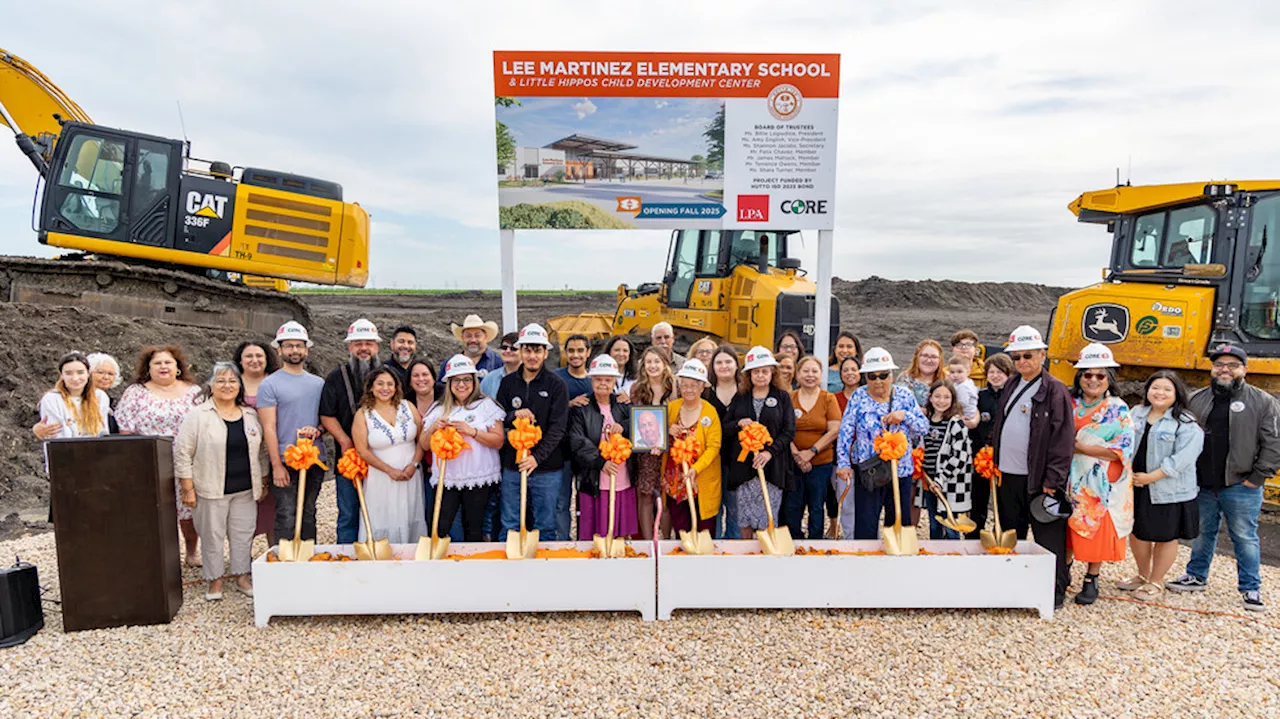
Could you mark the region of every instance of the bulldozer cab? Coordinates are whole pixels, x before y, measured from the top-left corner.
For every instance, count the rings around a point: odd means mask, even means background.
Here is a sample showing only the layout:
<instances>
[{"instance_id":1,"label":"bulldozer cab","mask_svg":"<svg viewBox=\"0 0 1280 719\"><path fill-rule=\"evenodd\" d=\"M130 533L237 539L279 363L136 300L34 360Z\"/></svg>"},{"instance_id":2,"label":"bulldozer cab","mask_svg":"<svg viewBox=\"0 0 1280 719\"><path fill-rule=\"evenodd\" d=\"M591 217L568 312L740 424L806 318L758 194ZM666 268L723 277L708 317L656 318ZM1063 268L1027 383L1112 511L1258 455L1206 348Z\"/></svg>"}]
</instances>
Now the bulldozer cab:
<instances>
[{"instance_id":1,"label":"bulldozer cab","mask_svg":"<svg viewBox=\"0 0 1280 719\"><path fill-rule=\"evenodd\" d=\"M798 262L786 260L787 240L794 231L753 230L739 231L707 230L673 230L668 254L667 271L663 284L666 305L676 308L688 308L698 303L694 293L698 281L729 278L737 266L751 266L763 275L771 268L779 268L781 263L798 269Z\"/></svg>"}]
</instances>

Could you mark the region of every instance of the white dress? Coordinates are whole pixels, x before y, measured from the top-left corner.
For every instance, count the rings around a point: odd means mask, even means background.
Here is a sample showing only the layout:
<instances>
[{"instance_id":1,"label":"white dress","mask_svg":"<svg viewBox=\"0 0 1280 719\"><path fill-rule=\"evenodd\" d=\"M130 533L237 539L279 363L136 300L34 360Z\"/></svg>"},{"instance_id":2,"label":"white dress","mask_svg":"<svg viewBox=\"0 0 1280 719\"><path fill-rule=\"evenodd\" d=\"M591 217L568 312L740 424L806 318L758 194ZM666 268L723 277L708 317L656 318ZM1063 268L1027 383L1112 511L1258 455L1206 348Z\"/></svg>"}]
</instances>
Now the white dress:
<instances>
[{"instance_id":1,"label":"white dress","mask_svg":"<svg viewBox=\"0 0 1280 719\"><path fill-rule=\"evenodd\" d=\"M472 489L498 483L501 473L499 451L485 446L473 437L463 437L469 447L461 452L458 457L447 462L445 484L446 489ZM454 406L448 420L466 424L478 431L485 431L505 418L505 413L493 400L482 398L468 407ZM444 405L437 403L431 407L423 422L423 427L429 427L440 419ZM431 481L432 487L436 486L440 473L440 459L433 456L433 473Z\"/></svg>"},{"instance_id":2,"label":"white dress","mask_svg":"<svg viewBox=\"0 0 1280 719\"><path fill-rule=\"evenodd\" d=\"M416 543L420 537L427 534L421 469L416 469L412 478L403 482L393 480L386 474L370 465L364 487L364 492L374 539L389 539L392 544ZM367 424L368 446L376 457L392 467L403 468L413 461L416 445L416 435L411 404L404 400L398 409L395 426L391 426L375 411L361 410ZM358 537L361 542L366 539L366 528L362 515Z\"/></svg>"}]
</instances>

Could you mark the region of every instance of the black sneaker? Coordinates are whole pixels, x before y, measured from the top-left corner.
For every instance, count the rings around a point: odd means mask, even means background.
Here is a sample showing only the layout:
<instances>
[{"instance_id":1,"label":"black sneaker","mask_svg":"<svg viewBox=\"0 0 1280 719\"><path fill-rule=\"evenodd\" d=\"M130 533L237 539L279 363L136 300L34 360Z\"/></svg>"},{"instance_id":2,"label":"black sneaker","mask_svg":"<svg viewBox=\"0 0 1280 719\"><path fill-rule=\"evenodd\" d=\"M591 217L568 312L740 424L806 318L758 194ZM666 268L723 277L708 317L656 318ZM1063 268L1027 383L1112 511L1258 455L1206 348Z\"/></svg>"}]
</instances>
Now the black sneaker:
<instances>
[{"instance_id":1,"label":"black sneaker","mask_svg":"<svg viewBox=\"0 0 1280 719\"><path fill-rule=\"evenodd\" d=\"M1207 581L1189 574L1185 573L1180 577L1173 581L1166 583L1166 589L1176 592L1198 592L1207 590Z\"/></svg>"},{"instance_id":2,"label":"black sneaker","mask_svg":"<svg viewBox=\"0 0 1280 719\"><path fill-rule=\"evenodd\" d=\"M1056 610L1060 610L1063 608L1065 601L1065 594L1061 594L1055 593L1054 608Z\"/></svg>"},{"instance_id":3,"label":"black sneaker","mask_svg":"<svg viewBox=\"0 0 1280 719\"><path fill-rule=\"evenodd\" d=\"M1081 591L1074 596L1074 603L1081 605L1090 605L1096 602L1098 596L1097 575L1086 575Z\"/></svg>"},{"instance_id":4,"label":"black sneaker","mask_svg":"<svg viewBox=\"0 0 1280 719\"><path fill-rule=\"evenodd\" d=\"M1266 611L1266 607L1261 598L1261 594L1259 590L1247 590L1241 592L1244 608L1249 611L1262 612Z\"/></svg>"}]
</instances>

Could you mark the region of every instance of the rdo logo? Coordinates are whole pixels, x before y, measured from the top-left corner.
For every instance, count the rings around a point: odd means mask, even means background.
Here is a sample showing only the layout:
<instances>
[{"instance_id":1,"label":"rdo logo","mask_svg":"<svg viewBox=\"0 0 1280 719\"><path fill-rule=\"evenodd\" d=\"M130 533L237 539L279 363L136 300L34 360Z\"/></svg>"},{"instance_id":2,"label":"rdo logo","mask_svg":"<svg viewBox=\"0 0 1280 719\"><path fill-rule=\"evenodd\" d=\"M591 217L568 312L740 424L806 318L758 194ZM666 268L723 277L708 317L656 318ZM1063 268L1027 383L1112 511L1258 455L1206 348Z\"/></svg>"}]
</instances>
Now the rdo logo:
<instances>
[{"instance_id":1,"label":"rdo logo","mask_svg":"<svg viewBox=\"0 0 1280 719\"><path fill-rule=\"evenodd\" d=\"M742 222L767 222L769 218L769 195L737 195L737 221Z\"/></svg>"}]
</instances>

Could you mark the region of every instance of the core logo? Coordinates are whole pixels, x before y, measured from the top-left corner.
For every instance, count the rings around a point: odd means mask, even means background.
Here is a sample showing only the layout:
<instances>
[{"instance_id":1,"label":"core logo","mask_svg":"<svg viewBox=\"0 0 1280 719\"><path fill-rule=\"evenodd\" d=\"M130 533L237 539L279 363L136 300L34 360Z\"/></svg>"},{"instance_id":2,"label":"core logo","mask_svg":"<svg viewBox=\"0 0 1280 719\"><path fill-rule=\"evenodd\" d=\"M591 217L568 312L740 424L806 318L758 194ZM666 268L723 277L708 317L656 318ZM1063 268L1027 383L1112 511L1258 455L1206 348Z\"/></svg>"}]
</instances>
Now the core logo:
<instances>
[{"instance_id":1,"label":"core logo","mask_svg":"<svg viewBox=\"0 0 1280 719\"><path fill-rule=\"evenodd\" d=\"M223 219L225 207L228 197L209 193L202 193L198 191L190 191L186 199L186 210L188 214L216 219Z\"/></svg>"},{"instance_id":2,"label":"core logo","mask_svg":"<svg viewBox=\"0 0 1280 719\"><path fill-rule=\"evenodd\" d=\"M780 208L783 214L827 214L827 200L798 200L785 200L780 203Z\"/></svg>"},{"instance_id":3,"label":"core logo","mask_svg":"<svg viewBox=\"0 0 1280 719\"><path fill-rule=\"evenodd\" d=\"M737 195L737 221L742 222L767 222L769 218L769 195Z\"/></svg>"}]
</instances>

